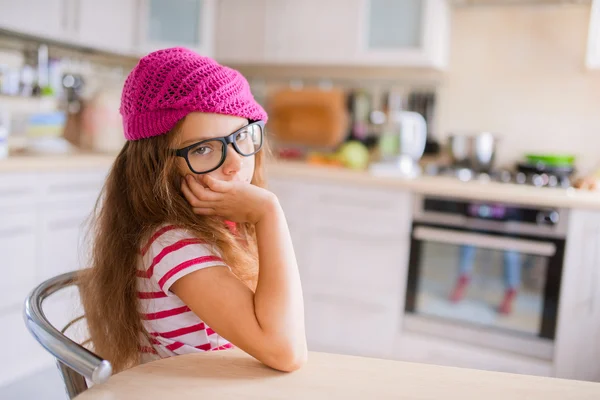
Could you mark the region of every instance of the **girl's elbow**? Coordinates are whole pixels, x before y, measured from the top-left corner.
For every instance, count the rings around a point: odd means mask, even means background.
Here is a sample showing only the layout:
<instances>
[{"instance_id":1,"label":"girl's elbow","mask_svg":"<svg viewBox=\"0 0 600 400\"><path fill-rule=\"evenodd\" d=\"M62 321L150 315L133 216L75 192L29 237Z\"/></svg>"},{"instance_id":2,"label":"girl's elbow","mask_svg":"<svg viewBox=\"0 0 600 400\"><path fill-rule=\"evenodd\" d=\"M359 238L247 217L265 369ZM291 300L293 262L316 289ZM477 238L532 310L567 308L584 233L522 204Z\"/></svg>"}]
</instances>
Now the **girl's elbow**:
<instances>
[{"instance_id":1,"label":"girl's elbow","mask_svg":"<svg viewBox=\"0 0 600 400\"><path fill-rule=\"evenodd\" d=\"M284 372L292 372L299 369L307 362L308 354L305 342L303 345L280 349L274 354L270 358L269 362L265 362L265 364L274 369Z\"/></svg>"}]
</instances>

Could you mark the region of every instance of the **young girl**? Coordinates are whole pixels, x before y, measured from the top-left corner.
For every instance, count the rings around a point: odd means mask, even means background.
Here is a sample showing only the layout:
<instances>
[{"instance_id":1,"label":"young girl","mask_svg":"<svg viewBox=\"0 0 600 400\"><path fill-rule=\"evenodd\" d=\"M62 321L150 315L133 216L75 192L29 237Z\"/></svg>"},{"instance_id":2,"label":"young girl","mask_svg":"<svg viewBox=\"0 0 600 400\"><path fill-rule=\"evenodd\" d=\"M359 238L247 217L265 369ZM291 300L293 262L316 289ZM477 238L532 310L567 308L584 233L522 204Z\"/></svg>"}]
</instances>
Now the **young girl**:
<instances>
[{"instance_id":1,"label":"young girl","mask_svg":"<svg viewBox=\"0 0 600 400\"><path fill-rule=\"evenodd\" d=\"M95 352L113 363L114 370L119 371L150 359L188 353L227 349L236 346L272 368L288 372L299 368L306 359L303 301L297 264L284 215L275 195L263 188L264 130L267 115L251 94L248 83L240 73L183 48L173 48L154 52L141 59L126 80L120 109L127 141L114 163L97 206L91 267L81 273L80 291Z\"/></svg>"}]
</instances>

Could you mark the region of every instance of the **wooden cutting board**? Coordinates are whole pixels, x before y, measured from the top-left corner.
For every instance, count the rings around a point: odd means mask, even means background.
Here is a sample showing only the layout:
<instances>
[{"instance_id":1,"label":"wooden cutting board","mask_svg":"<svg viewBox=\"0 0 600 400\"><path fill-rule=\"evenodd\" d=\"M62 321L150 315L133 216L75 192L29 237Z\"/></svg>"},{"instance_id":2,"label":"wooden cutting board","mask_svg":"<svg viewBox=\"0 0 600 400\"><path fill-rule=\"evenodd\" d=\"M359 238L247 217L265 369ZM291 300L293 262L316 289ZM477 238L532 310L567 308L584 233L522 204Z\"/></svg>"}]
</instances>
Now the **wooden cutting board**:
<instances>
[{"instance_id":1,"label":"wooden cutting board","mask_svg":"<svg viewBox=\"0 0 600 400\"><path fill-rule=\"evenodd\" d=\"M335 148L347 137L349 126L349 116L346 106L346 94L340 89L323 90L316 88L308 88L299 90L288 89L282 90L274 94L269 101L269 107L270 115L268 128L270 134L274 136L279 143L298 145L320 148Z\"/></svg>"}]
</instances>

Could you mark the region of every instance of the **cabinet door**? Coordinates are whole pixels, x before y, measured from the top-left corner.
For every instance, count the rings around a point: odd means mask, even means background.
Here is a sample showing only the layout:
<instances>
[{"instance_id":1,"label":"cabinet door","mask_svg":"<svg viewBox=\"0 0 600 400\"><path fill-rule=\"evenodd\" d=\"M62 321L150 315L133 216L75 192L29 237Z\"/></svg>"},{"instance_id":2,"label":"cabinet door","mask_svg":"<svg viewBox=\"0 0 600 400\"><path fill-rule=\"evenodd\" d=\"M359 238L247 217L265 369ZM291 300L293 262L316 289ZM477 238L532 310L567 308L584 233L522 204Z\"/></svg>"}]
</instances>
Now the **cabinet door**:
<instances>
[{"instance_id":1,"label":"cabinet door","mask_svg":"<svg viewBox=\"0 0 600 400\"><path fill-rule=\"evenodd\" d=\"M306 293L305 298L305 315L307 339L309 350L361 356L386 358L391 357L398 324L398 314L395 307L384 305L380 302L368 301L360 301L351 296L346 296L330 293Z\"/></svg>"},{"instance_id":2,"label":"cabinet door","mask_svg":"<svg viewBox=\"0 0 600 400\"><path fill-rule=\"evenodd\" d=\"M312 202L312 185L298 180L284 181L280 179L269 179L267 188L277 196L285 215L292 240L301 277L303 288L307 289L310 285L308 278L308 251L306 247L309 234L309 225Z\"/></svg>"},{"instance_id":3,"label":"cabinet door","mask_svg":"<svg viewBox=\"0 0 600 400\"><path fill-rule=\"evenodd\" d=\"M266 24L265 13L267 0L220 0L217 6L215 42L216 40L215 57L221 62L244 63L263 62L265 55Z\"/></svg>"},{"instance_id":4,"label":"cabinet door","mask_svg":"<svg viewBox=\"0 0 600 400\"><path fill-rule=\"evenodd\" d=\"M591 69L600 69L600 0L593 0L590 16L590 20L588 36L586 66Z\"/></svg>"},{"instance_id":5,"label":"cabinet door","mask_svg":"<svg viewBox=\"0 0 600 400\"><path fill-rule=\"evenodd\" d=\"M24 209L4 209L0 215L0 253L2 257L2 278L0 282L0 311L7 309L20 309L26 296L33 288L37 282L36 277L37 234L36 229L37 216L35 207Z\"/></svg>"},{"instance_id":6,"label":"cabinet door","mask_svg":"<svg viewBox=\"0 0 600 400\"><path fill-rule=\"evenodd\" d=\"M0 26L6 29L32 35L58 39L67 39L67 31L69 28L69 12L70 0L0 0Z\"/></svg>"},{"instance_id":7,"label":"cabinet door","mask_svg":"<svg viewBox=\"0 0 600 400\"><path fill-rule=\"evenodd\" d=\"M132 52L134 47L135 29L137 15L136 11L136 0L105 0L101 1L93 0L76 0L76 13L74 21L76 35L80 43L86 46L103 49L109 51L118 52L127 54Z\"/></svg>"},{"instance_id":8,"label":"cabinet door","mask_svg":"<svg viewBox=\"0 0 600 400\"><path fill-rule=\"evenodd\" d=\"M215 8L215 0L172 0L168 1L160 0L142 0L140 4L139 39L140 51L144 53L163 48L180 46L190 48L204 55L211 56L213 52L213 36Z\"/></svg>"},{"instance_id":9,"label":"cabinet door","mask_svg":"<svg viewBox=\"0 0 600 400\"><path fill-rule=\"evenodd\" d=\"M0 387L8 384L18 379L23 378L43 368L51 368L54 362L53 358L33 337L27 329L24 323L21 309L4 313L0 313L0 346L3 362L0 363ZM57 372L55 379L60 379Z\"/></svg>"},{"instance_id":10,"label":"cabinet door","mask_svg":"<svg viewBox=\"0 0 600 400\"><path fill-rule=\"evenodd\" d=\"M320 227L311 231L307 238L307 258L306 263L308 280L312 282L312 286L322 288L323 291L338 289L359 299L369 299L375 293L382 292L399 294L404 293L405 279L408 256L407 244L409 237L398 236L393 238L386 238L382 236L372 236L336 229ZM398 301L402 302L402 296L398 296Z\"/></svg>"},{"instance_id":11,"label":"cabinet door","mask_svg":"<svg viewBox=\"0 0 600 400\"><path fill-rule=\"evenodd\" d=\"M403 65L421 67L444 67L447 63L447 55L449 43L449 7L446 0L361 0L363 16L360 20L358 29L361 33L359 43L358 55L359 63L372 64Z\"/></svg>"},{"instance_id":12,"label":"cabinet door","mask_svg":"<svg viewBox=\"0 0 600 400\"><path fill-rule=\"evenodd\" d=\"M67 272L79 269L86 266L88 259L89 248L85 240L88 229L87 223L91 210L90 203L67 203L62 207L45 207L41 212L40 224L41 258L39 275L42 280Z\"/></svg>"},{"instance_id":13,"label":"cabinet door","mask_svg":"<svg viewBox=\"0 0 600 400\"><path fill-rule=\"evenodd\" d=\"M557 377L571 379L600 381L600 343L599 339L600 335L600 212L573 210L570 215L568 236L560 295L555 350L555 372Z\"/></svg>"},{"instance_id":14,"label":"cabinet door","mask_svg":"<svg viewBox=\"0 0 600 400\"><path fill-rule=\"evenodd\" d=\"M356 29L360 10L360 0L266 0L266 59L271 62L282 63L339 63L352 61L355 53L356 42L359 38L359 33Z\"/></svg>"}]
</instances>

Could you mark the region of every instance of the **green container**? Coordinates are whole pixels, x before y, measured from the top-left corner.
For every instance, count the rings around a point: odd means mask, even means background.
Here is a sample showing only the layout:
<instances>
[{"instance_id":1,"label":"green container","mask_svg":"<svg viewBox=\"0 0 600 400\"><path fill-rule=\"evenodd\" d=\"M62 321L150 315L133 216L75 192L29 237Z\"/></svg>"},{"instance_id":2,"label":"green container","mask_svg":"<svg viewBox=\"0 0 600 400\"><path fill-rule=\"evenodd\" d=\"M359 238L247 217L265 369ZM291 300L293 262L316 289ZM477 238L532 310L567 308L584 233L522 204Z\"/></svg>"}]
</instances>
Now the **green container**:
<instances>
[{"instance_id":1,"label":"green container","mask_svg":"<svg viewBox=\"0 0 600 400\"><path fill-rule=\"evenodd\" d=\"M575 155L563 154L526 154L527 163L534 164L542 163L548 166L558 166L556 167L565 166L573 166L575 159Z\"/></svg>"}]
</instances>

